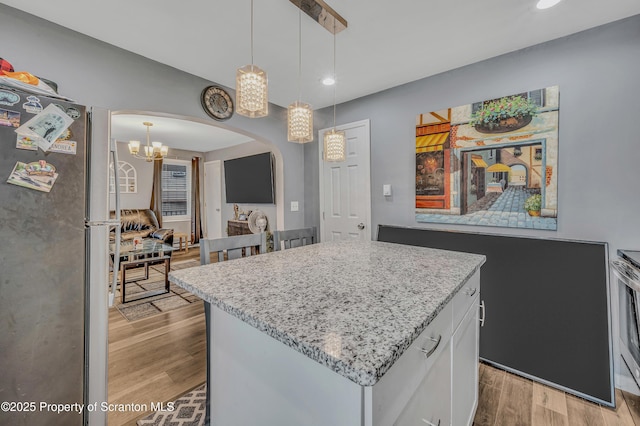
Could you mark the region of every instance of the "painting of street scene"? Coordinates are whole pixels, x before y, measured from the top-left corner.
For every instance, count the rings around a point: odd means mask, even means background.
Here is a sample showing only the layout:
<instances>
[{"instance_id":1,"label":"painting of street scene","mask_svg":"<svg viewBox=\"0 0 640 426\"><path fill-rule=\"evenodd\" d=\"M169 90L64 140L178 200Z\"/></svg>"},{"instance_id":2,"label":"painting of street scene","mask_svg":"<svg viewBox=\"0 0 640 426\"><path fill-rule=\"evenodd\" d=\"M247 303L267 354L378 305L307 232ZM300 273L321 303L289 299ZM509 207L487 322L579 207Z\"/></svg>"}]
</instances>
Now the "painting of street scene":
<instances>
[{"instance_id":1,"label":"painting of street scene","mask_svg":"<svg viewBox=\"0 0 640 426\"><path fill-rule=\"evenodd\" d=\"M557 176L559 87L554 86L418 115L416 123L416 221L421 222L557 230Z\"/></svg>"}]
</instances>

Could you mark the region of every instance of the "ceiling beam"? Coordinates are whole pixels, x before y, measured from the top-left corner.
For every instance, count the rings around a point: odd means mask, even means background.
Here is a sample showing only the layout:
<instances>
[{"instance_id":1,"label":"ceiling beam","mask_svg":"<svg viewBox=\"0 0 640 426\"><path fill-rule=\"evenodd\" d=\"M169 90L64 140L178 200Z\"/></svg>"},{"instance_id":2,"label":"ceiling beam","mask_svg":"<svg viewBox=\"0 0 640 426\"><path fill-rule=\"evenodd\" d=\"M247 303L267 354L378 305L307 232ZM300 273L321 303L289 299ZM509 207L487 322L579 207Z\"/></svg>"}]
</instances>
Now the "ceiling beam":
<instances>
[{"instance_id":1,"label":"ceiling beam","mask_svg":"<svg viewBox=\"0 0 640 426\"><path fill-rule=\"evenodd\" d=\"M331 33L336 34L347 28L347 21L334 10L326 3L322 0L289 0L297 7L298 7L315 21L317 22Z\"/></svg>"}]
</instances>

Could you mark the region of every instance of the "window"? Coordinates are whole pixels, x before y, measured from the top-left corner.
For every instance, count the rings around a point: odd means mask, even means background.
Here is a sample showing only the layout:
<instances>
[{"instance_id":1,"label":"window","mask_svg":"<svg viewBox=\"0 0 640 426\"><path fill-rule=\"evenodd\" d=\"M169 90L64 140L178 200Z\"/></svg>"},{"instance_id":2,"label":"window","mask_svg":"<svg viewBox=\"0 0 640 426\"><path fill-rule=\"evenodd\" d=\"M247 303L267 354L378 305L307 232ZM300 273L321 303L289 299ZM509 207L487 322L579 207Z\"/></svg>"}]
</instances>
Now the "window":
<instances>
[{"instance_id":1,"label":"window","mask_svg":"<svg viewBox=\"0 0 640 426\"><path fill-rule=\"evenodd\" d=\"M118 180L121 193L137 193L137 181L136 170L130 163L123 161L118 161ZM115 193L115 181L113 169L113 163L110 163L110 172L109 170L110 178L109 185L110 193Z\"/></svg>"},{"instance_id":2,"label":"window","mask_svg":"<svg viewBox=\"0 0 640 426\"><path fill-rule=\"evenodd\" d=\"M191 165L189 161L164 159L163 163L162 174L162 215L164 219L186 219L190 217L191 179Z\"/></svg>"}]
</instances>

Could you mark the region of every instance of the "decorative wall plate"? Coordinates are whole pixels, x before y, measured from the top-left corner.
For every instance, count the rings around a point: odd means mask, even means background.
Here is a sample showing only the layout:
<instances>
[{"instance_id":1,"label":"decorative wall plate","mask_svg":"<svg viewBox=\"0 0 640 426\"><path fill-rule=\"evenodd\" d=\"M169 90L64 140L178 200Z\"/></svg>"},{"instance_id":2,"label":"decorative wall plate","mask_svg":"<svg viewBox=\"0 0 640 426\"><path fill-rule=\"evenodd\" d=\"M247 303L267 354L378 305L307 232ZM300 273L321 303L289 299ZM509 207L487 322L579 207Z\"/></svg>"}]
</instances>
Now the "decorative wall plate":
<instances>
[{"instance_id":1,"label":"decorative wall plate","mask_svg":"<svg viewBox=\"0 0 640 426\"><path fill-rule=\"evenodd\" d=\"M203 108L208 115L213 118L220 121L227 120L233 115L234 107L232 99L228 93L222 88L218 86L208 86L203 91L201 95L201 103Z\"/></svg>"}]
</instances>

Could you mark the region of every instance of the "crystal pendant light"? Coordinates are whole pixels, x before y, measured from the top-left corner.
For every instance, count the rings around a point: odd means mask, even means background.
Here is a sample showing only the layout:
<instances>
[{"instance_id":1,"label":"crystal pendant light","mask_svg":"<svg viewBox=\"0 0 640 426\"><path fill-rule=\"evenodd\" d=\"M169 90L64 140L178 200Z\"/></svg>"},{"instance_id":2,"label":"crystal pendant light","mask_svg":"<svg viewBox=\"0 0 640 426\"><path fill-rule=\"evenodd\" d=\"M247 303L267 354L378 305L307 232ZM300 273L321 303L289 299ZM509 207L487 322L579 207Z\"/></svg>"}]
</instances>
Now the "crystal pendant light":
<instances>
[{"instance_id":1,"label":"crystal pendant light","mask_svg":"<svg viewBox=\"0 0 640 426\"><path fill-rule=\"evenodd\" d=\"M299 6L299 62L298 85L298 100L288 106L288 141L300 143L305 143L313 141L313 111L310 105L300 101L301 97L302 55L301 32L301 0Z\"/></svg>"},{"instance_id":2,"label":"crystal pendant light","mask_svg":"<svg viewBox=\"0 0 640 426\"><path fill-rule=\"evenodd\" d=\"M262 117L268 115L268 89L267 76L266 72L253 64L253 0L251 0L251 64L238 69L236 75L236 112L241 115L252 118Z\"/></svg>"},{"instance_id":3,"label":"crystal pendant light","mask_svg":"<svg viewBox=\"0 0 640 426\"><path fill-rule=\"evenodd\" d=\"M288 106L288 141L292 142L305 143L313 141L313 111L310 105L299 101L297 101Z\"/></svg>"},{"instance_id":4,"label":"crystal pendant light","mask_svg":"<svg viewBox=\"0 0 640 426\"><path fill-rule=\"evenodd\" d=\"M336 130L335 124L336 120L336 84L334 84L333 129L325 133L323 138L324 144L324 159L328 162L340 162L346 160L346 139L345 132ZM335 71L336 67L336 61L335 22L334 20L333 49L333 72L334 80L336 75Z\"/></svg>"},{"instance_id":5,"label":"crystal pendant light","mask_svg":"<svg viewBox=\"0 0 640 426\"><path fill-rule=\"evenodd\" d=\"M338 131L334 128L324 134L324 145L325 161L330 162L340 162L346 160L346 139L344 131Z\"/></svg>"}]
</instances>

